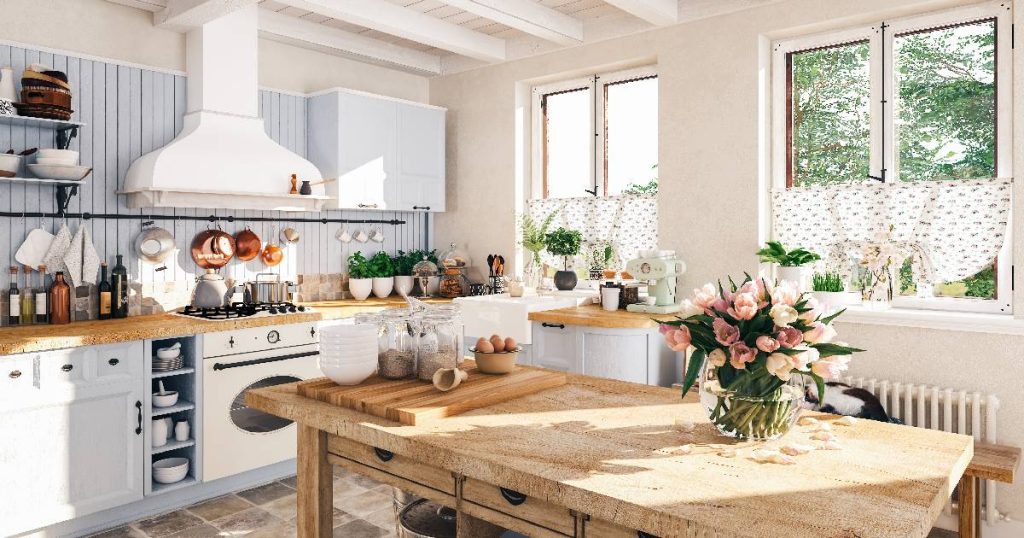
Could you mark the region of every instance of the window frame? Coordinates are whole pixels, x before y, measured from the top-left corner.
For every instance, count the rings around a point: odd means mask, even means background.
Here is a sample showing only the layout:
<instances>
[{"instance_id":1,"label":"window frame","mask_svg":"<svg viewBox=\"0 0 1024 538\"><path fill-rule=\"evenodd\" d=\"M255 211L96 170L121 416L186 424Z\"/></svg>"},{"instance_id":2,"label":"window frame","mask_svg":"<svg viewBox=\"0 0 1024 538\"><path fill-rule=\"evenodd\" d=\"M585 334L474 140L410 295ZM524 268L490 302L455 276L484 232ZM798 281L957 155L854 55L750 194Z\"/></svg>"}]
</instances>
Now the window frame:
<instances>
[{"instance_id":1,"label":"window frame","mask_svg":"<svg viewBox=\"0 0 1024 538\"><path fill-rule=\"evenodd\" d=\"M608 197L607 172L607 124L606 117L607 95L607 86L638 80L659 77L655 65L640 67L588 75L535 86L531 89L532 123L531 146L531 188L527 198L548 198L548 184L546 175L547 149L545 142L546 136L546 112L543 102L546 96L581 89L588 89L592 102L589 129L594 138L594 143L589 146L588 172L592 180L591 188L595 191L580 192L580 198L589 193L595 196Z\"/></svg>"},{"instance_id":2,"label":"window frame","mask_svg":"<svg viewBox=\"0 0 1024 538\"><path fill-rule=\"evenodd\" d=\"M895 164L898 145L895 135L896 98L895 89L895 40L896 36L989 20L995 20L995 100L995 177L1012 177L1013 151L1013 78L1012 5L1007 2L995 1L881 21L873 24L775 41L771 48L771 131L771 189L791 187L789 106L790 96L788 65L789 54L862 42L869 42L870 124L870 149L869 172L872 176L885 177L886 182L899 182ZM1002 261L1012 259L1012 243L1013 216L1012 210L1004 244L995 262L996 294L993 300L945 297L894 297L893 306L897 308L1012 314L1012 283L1013 265Z\"/></svg>"}]
</instances>

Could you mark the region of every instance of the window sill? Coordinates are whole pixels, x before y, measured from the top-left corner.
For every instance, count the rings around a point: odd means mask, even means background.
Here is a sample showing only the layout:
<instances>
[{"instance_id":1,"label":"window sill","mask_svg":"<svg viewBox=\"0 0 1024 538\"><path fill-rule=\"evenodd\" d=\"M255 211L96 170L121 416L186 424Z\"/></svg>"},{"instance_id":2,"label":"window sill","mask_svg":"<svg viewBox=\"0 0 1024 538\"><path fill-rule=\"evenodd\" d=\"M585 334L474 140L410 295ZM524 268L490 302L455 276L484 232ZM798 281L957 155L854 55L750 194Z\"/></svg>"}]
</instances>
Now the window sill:
<instances>
[{"instance_id":1,"label":"window sill","mask_svg":"<svg viewBox=\"0 0 1024 538\"><path fill-rule=\"evenodd\" d=\"M1015 335L1024 335L1024 319L1018 319L1006 314L973 313L893 308L883 311L867 310L860 306L852 306L835 321L839 323L847 323L949 330L958 331Z\"/></svg>"}]
</instances>

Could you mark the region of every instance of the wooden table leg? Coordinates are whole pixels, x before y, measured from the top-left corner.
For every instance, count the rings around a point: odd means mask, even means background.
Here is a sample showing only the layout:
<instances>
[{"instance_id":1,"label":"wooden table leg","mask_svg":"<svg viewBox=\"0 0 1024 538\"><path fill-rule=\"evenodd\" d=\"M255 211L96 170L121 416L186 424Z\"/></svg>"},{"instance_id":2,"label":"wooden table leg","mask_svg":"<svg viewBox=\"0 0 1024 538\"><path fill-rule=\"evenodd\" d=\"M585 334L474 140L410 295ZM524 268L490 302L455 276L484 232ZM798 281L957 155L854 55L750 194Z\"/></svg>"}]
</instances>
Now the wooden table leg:
<instances>
[{"instance_id":1,"label":"wooden table leg","mask_svg":"<svg viewBox=\"0 0 1024 538\"><path fill-rule=\"evenodd\" d=\"M332 524L333 518L333 498L332 467L327 458L327 436L326 432L300 424L298 428L297 483L297 529L299 538L330 538L333 534Z\"/></svg>"},{"instance_id":2,"label":"wooden table leg","mask_svg":"<svg viewBox=\"0 0 1024 538\"><path fill-rule=\"evenodd\" d=\"M977 495L977 481L973 476L963 475L958 486L959 522L959 538L977 538L976 529L977 511L976 513Z\"/></svg>"}]
</instances>

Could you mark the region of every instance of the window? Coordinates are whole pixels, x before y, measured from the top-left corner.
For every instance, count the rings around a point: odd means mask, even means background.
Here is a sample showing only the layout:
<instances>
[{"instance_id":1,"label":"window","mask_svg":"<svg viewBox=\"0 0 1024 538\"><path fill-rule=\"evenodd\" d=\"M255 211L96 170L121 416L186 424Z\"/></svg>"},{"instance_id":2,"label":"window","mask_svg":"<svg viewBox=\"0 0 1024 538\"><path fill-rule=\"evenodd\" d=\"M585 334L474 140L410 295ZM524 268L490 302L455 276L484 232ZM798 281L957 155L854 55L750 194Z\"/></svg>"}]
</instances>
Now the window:
<instances>
[{"instance_id":1,"label":"window","mask_svg":"<svg viewBox=\"0 0 1024 538\"><path fill-rule=\"evenodd\" d=\"M1011 176L1010 132L1011 14L1007 3L992 3L886 22L867 27L775 43L773 55L773 184L777 187L828 186L861 182L950 181ZM897 306L974 311L1008 311L1010 302L1010 265L1010 252L1008 239L993 266L960 281L939 283L932 289L917 289L908 261L900 272Z\"/></svg>"},{"instance_id":2,"label":"window","mask_svg":"<svg viewBox=\"0 0 1024 538\"><path fill-rule=\"evenodd\" d=\"M658 88L656 75L649 68L597 75L534 88L534 163L533 198L571 198L585 196L613 196L625 193L654 193L657 187L658 139Z\"/></svg>"}]
</instances>

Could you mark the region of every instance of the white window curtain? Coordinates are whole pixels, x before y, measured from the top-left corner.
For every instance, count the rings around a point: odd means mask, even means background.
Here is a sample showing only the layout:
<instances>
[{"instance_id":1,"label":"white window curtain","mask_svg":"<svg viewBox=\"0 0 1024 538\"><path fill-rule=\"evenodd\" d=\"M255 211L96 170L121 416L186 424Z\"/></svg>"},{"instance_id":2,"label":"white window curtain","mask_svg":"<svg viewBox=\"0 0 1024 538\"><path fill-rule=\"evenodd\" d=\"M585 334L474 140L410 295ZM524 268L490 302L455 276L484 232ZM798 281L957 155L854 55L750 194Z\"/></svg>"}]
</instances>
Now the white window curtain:
<instances>
[{"instance_id":1,"label":"white window curtain","mask_svg":"<svg viewBox=\"0 0 1024 538\"><path fill-rule=\"evenodd\" d=\"M822 254L825 269L847 275L865 244L885 243L896 256L898 265L910 257L916 282L929 283L956 281L974 275L992 263L1002 247L1007 233L1012 187L1011 179L990 179L901 183L872 183L837 186L778 189L772 192L774 238L788 247L801 247Z\"/></svg>"},{"instance_id":2,"label":"white window curtain","mask_svg":"<svg viewBox=\"0 0 1024 538\"><path fill-rule=\"evenodd\" d=\"M635 258L640 250L656 248L658 239L658 212L656 195L624 195L609 197L555 198L529 200L527 206L528 214L539 224L551 214L557 211L548 231L562 227L581 232L584 244L605 243L611 244L615 252L618 267L622 267L626 261ZM561 267L563 261L559 258L544 251L541 256L543 263Z\"/></svg>"}]
</instances>

